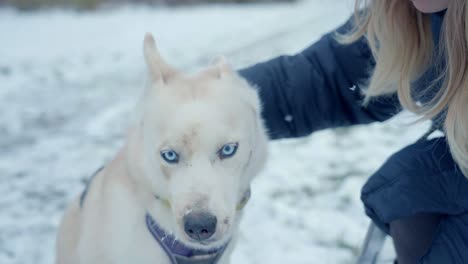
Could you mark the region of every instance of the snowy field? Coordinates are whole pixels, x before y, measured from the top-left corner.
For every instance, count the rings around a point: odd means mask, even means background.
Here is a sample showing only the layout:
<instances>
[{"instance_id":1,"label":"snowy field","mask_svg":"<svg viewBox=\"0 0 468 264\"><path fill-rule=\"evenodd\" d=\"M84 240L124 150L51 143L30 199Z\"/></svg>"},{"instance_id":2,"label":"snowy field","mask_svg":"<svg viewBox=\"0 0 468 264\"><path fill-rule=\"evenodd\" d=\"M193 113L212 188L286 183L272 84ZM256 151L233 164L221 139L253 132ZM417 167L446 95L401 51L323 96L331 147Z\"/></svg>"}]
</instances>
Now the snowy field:
<instances>
[{"instance_id":1,"label":"snowy field","mask_svg":"<svg viewBox=\"0 0 468 264\"><path fill-rule=\"evenodd\" d=\"M148 30L155 35L161 52L173 64L184 70L191 71L208 62L218 54L224 54L237 68L281 54L297 52L345 20L353 10L349 0L312 0L293 4L239 6L235 5L172 9L129 7L92 13L79 13L59 11L43 11L36 13L19 13L0 9L0 264L53 264L55 231L67 203L83 189L83 183L93 171L111 158L121 144L130 114L140 93L145 76L141 47L144 33ZM271 143L271 159L266 169L255 181L252 198L241 227L242 235L232 258L234 264L272 264L353 263L362 243L369 221L364 214L359 198L360 189L366 180L390 154L420 137L427 125L410 126L411 117L399 117L385 123L344 129L322 131L306 138ZM391 249L388 244L382 263L391 263Z\"/></svg>"}]
</instances>

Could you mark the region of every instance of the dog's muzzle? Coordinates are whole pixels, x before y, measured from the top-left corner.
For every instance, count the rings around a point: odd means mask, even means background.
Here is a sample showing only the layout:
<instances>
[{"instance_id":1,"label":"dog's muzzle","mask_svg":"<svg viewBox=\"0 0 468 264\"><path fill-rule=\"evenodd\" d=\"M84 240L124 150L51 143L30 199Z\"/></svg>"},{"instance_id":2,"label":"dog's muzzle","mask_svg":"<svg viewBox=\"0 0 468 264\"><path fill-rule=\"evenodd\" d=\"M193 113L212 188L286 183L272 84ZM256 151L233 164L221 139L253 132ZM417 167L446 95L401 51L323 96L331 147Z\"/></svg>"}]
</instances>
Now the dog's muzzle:
<instances>
[{"instance_id":1,"label":"dog's muzzle","mask_svg":"<svg viewBox=\"0 0 468 264\"><path fill-rule=\"evenodd\" d=\"M177 240L173 234L170 234L162 229L152 217L148 212L146 215L146 220L147 228L154 238L160 245L165 252L167 256L170 260L172 264L216 264L219 260L223 254L229 243L229 241L225 244L220 247L208 250L204 250L194 249L185 245L181 242Z\"/></svg>"},{"instance_id":2,"label":"dog's muzzle","mask_svg":"<svg viewBox=\"0 0 468 264\"><path fill-rule=\"evenodd\" d=\"M229 243L229 241L221 247L209 250L199 250L188 247L176 239L174 235L166 232L160 227L151 215L147 212L146 217L146 221L147 227L151 234L164 250L171 261L171 264L216 264L223 254ZM217 219L216 217L206 212L190 212L184 216L184 229L188 236L197 241L201 242L208 240L214 233L216 229ZM249 187L235 208L238 212L243 209L251 197L251 191ZM155 197L168 207L171 207L171 203L168 200L155 195Z\"/></svg>"}]
</instances>

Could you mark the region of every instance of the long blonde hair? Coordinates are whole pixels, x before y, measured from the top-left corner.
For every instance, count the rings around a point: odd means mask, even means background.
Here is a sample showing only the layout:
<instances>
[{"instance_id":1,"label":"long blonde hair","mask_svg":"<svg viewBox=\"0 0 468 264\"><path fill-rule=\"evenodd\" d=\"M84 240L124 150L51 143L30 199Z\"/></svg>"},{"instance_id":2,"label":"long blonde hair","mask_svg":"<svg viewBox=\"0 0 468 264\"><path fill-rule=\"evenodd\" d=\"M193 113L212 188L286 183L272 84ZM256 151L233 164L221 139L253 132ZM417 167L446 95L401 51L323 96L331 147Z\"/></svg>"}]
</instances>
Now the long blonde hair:
<instances>
[{"instance_id":1,"label":"long blonde hair","mask_svg":"<svg viewBox=\"0 0 468 264\"><path fill-rule=\"evenodd\" d=\"M376 62L369 82L364 103L366 104L374 97L397 92L399 100L403 107L422 116L423 119L431 119L441 114L445 115L444 130L453 158L462 170L464 175L468 177L468 5L465 0L450 0L444 19L441 31L439 46L440 53L435 55L430 22L430 15L419 12L409 0L356 0L355 13L355 22L353 31L343 36L337 36L342 43L351 43L365 35ZM438 68L438 75L428 87L417 96L423 96L431 91L431 86L442 83L435 97L429 102L423 105L416 101L414 92L411 88L411 83L418 79L429 67L432 63ZM442 63L438 57L444 57Z\"/></svg>"}]
</instances>

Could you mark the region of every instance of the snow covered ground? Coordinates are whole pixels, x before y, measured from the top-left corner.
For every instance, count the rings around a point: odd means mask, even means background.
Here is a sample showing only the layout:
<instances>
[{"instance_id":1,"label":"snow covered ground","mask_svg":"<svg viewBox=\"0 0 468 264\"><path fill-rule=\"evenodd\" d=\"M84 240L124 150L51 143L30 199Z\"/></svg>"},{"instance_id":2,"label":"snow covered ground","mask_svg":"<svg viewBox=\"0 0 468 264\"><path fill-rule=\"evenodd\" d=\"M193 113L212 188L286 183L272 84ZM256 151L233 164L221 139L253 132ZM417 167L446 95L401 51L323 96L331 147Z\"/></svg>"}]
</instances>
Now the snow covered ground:
<instances>
[{"instance_id":1,"label":"snow covered ground","mask_svg":"<svg viewBox=\"0 0 468 264\"><path fill-rule=\"evenodd\" d=\"M144 72L141 45L144 32L149 31L155 35L161 51L171 63L185 70L194 70L219 54L225 54L237 68L281 54L297 52L327 31L342 23L353 10L349 0L310 0L295 4L206 6L177 9L132 7L89 13L46 11L35 13L18 13L11 10L0 10L0 151L0 264L42 264L53 263L55 231L63 210L69 201L82 190L84 182L94 170L111 158L121 144L128 119L144 82ZM251 264L353 263L364 237L369 220L365 217L358 192L368 176L393 152L414 140L425 131L426 125L410 126L411 117L399 117L385 123L344 129L322 131L306 138L271 143L271 159L266 169L255 182L251 201L242 225L242 236L232 258L233 263ZM391 250L388 246L382 263L390 263Z\"/></svg>"}]
</instances>

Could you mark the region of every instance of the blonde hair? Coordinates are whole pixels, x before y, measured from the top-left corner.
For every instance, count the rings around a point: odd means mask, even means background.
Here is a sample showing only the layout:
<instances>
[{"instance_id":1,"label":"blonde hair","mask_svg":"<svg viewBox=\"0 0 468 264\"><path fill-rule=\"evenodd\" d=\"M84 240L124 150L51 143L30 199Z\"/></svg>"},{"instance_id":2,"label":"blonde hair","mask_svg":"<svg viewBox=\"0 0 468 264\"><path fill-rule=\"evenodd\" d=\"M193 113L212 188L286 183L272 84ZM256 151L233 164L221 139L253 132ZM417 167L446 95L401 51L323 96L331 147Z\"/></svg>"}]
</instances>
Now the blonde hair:
<instances>
[{"instance_id":1,"label":"blonde hair","mask_svg":"<svg viewBox=\"0 0 468 264\"><path fill-rule=\"evenodd\" d=\"M399 100L403 107L422 116L422 119L432 119L440 114L445 115L444 126L445 135L454 159L462 170L464 175L468 177L468 5L465 0L451 0L447 9L441 31L438 53L435 55L430 22L430 15L421 13L407 0L356 0L354 29L346 35L338 36L338 40L343 43L352 43L365 35L376 63L369 81L364 104L368 103L374 97L397 92ZM436 64L438 77L423 91L418 91L417 96L426 96L433 99L423 105L415 100L415 91L411 89L411 83L418 79L428 68L432 64ZM441 86L436 95L431 97L431 88L437 83Z\"/></svg>"}]
</instances>

